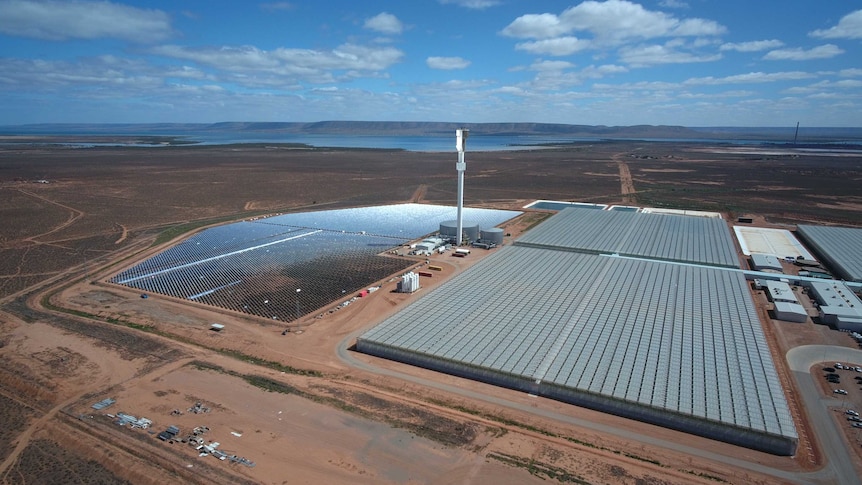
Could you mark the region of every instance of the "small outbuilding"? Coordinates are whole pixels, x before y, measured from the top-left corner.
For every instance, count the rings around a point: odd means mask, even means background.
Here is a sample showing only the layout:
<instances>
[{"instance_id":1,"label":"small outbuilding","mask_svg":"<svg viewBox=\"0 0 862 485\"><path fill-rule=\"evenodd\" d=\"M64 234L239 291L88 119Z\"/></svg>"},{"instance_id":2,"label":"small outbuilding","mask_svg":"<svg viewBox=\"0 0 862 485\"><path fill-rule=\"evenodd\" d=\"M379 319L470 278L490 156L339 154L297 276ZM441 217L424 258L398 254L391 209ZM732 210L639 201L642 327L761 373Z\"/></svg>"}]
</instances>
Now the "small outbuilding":
<instances>
[{"instance_id":1,"label":"small outbuilding","mask_svg":"<svg viewBox=\"0 0 862 485\"><path fill-rule=\"evenodd\" d=\"M775 319L780 320L799 323L803 323L807 321L809 316L803 307L799 304L780 301L776 301L774 304L774 309Z\"/></svg>"},{"instance_id":2,"label":"small outbuilding","mask_svg":"<svg viewBox=\"0 0 862 485\"><path fill-rule=\"evenodd\" d=\"M781 261L775 255L759 253L752 253L751 258L753 269L757 271L772 271L783 272Z\"/></svg>"},{"instance_id":3,"label":"small outbuilding","mask_svg":"<svg viewBox=\"0 0 862 485\"><path fill-rule=\"evenodd\" d=\"M782 302L798 304L798 299L789 284L783 281L778 281L768 280L765 282L766 286L766 290L770 300L774 302Z\"/></svg>"},{"instance_id":4,"label":"small outbuilding","mask_svg":"<svg viewBox=\"0 0 862 485\"><path fill-rule=\"evenodd\" d=\"M212 323L210 327L210 330L218 332L222 331L225 327L223 324L213 323Z\"/></svg>"}]
</instances>

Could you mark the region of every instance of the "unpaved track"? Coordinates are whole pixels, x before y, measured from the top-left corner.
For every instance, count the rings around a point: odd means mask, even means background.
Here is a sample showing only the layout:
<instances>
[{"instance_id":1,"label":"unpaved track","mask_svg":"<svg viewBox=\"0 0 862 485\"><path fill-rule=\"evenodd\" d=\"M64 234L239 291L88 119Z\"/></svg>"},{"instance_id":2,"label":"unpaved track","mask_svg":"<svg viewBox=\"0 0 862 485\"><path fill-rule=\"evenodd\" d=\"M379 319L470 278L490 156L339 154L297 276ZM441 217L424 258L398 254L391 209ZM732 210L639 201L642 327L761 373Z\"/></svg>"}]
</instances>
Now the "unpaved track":
<instances>
[{"instance_id":1,"label":"unpaved track","mask_svg":"<svg viewBox=\"0 0 862 485\"><path fill-rule=\"evenodd\" d=\"M122 382L118 380L112 382L107 386L101 381L93 382L89 386L82 388L73 396L56 405L46 412L33 422L20 434L16 438L17 443L14 449L4 461L0 465L0 476L5 480L9 478L8 474L10 470L15 464L23 450L28 446L33 435L39 430L45 427L46 423L54 419L57 413L81 399L85 394ZM182 361L183 366L188 361ZM175 365L172 368L180 367Z\"/></svg>"},{"instance_id":2,"label":"unpaved track","mask_svg":"<svg viewBox=\"0 0 862 485\"><path fill-rule=\"evenodd\" d=\"M411 198L412 203L421 203L426 195L427 194L428 186L427 184L420 184L417 188Z\"/></svg>"},{"instance_id":3,"label":"unpaved track","mask_svg":"<svg viewBox=\"0 0 862 485\"><path fill-rule=\"evenodd\" d=\"M635 196L636 192L632 177L627 163L621 160L621 158L625 153L617 153L612 156L612 159L617 163L619 170L619 175L621 187L622 205L635 205L637 201Z\"/></svg>"},{"instance_id":4,"label":"unpaved track","mask_svg":"<svg viewBox=\"0 0 862 485\"><path fill-rule=\"evenodd\" d=\"M36 240L57 232L66 228L73 224L85 215L85 212L79 210L74 208L57 202L53 200L26 190L18 189L19 192L23 194L40 200L64 209L70 211L69 219L50 230L40 234L29 237L23 240L38 244L43 244Z\"/></svg>"}]
</instances>

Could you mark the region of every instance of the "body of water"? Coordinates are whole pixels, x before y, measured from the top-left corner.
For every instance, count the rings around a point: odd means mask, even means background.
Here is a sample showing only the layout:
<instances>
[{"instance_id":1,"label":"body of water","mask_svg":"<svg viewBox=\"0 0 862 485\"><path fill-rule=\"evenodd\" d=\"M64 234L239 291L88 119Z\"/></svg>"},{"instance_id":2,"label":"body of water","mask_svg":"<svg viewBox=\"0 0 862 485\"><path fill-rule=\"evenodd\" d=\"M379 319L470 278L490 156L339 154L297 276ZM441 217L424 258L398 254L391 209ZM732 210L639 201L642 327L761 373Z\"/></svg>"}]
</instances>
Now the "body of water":
<instances>
[{"instance_id":1,"label":"body of water","mask_svg":"<svg viewBox=\"0 0 862 485\"><path fill-rule=\"evenodd\" d=\"M172 129L112 133L108 129L82 132L66 131L31 130L24 133L0 129L1 145L34 144L86 148L103 146L152 147L187 144L193 145L268 144L299 144L319 148L387 149L420 152L455 152L455 134L418 136L398 135L361 135L282 133L258 131L187 131ZM769 146L785 149L839 151L859 152L859 140L841 140L793 145L765 139L664 138L621 138L533 135L473 135L467 140L467 151L535 150L563 145L614 142L697 143L714 145Z\"/></svg>"},{"instance_id":2,"label":"body of water","mask_svg":"<svg viewBox=\"0 0 862 485\"><path fill-rule=\"evenodd\" d=\"M246 133L196 133L182 136L185 140L198 142L203 145L217 145L251 143L266 143L281 144L290 143L303 144L315 147L359 148L368 149L397 149L421 152L456 152L454 132L451 136L403 136L355 135L290 134ZM576 142L600 141L600 139L579 139L563 137L529 136L525 135L518 136L497 135L493 136L474 136L467 139L467 151L489 151L539 149L546 145L565 144Z\"/></svg>"}]
</instances>

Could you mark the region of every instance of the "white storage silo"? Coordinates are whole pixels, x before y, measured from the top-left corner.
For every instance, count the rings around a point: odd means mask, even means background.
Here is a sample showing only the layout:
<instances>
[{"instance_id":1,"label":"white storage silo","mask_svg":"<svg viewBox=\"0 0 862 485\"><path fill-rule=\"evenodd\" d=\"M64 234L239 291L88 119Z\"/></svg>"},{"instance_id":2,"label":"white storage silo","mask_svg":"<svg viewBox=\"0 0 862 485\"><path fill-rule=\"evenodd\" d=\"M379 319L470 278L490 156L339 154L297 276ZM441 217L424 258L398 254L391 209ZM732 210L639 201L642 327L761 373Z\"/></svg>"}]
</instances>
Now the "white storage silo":
<instances>
[{"instance_id":1,"label":"white storage silo","mask_svg":"<svg viewBox=\"0 0 862 485\"><path fill-rule=\"evenodd\" d=\"M480 238L482 242L487 243L492 243L500 247L503 243L504 234L504 230L500 228L494 228L482 229L480 232Z\"/></svg>"},{"instance_id":2,"label":"white storage silo","mask_svg":"<svg viewBox=\"0 0 862 485\"><path fill-rule=\"evenodd\" d=\"M416 273L411 271L401 277L398 286L398 291L402 293L412 293L418 290L420 286L419 283L419 275Z\"/></svg>"}]
</instances>

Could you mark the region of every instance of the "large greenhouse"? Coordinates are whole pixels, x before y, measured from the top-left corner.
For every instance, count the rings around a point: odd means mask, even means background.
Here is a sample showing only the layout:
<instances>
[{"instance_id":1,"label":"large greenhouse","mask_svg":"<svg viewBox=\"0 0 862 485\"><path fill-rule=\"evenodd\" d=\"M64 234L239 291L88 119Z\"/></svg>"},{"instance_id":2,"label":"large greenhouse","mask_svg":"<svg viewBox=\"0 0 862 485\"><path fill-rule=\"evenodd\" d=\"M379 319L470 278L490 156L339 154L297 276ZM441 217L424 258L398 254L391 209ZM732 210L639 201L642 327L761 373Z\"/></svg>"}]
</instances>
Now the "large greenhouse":
<instances>
[{"instance_id":1,"label":"large greenhouse","mask_svg":"<svg viewBox=\"0 0 862 485\"><path fill-rule=\"evenodd\" d=\"M545 247L582 252L608 253L671 261L694 262L708 265L738 268L740 263L725 221L718 218L618 211L602 211L574 208L564 210L554 216L555 223L539 226L519 239L517 244L522 246Z\"/></svg>"},{"instance_id":2,"label":"large greenhouse","mask_svg":"<svg viewBox=\"0 0 862 485\"><path fill-rule=\"evenodd\" d=\"M805 241L842 279L849 281L862 282L862 229L858 228L806 225L799 225L797 229L798 233Z\"/></svg>"},{"instance_id":3,"label":"large greenhouse","mask_svg":"<svg viewBox=\"0 0 862 485\"><path fill-rule=\"evenodd\" d=\"M671 254L664 261L573 250L578 245L558 235L567 233L578 238L580 219L596 224L595 214L607 214L606 232L629 233L611 221L621 213L637 217L641 214L567 209L538 226L526 239L530 244L502 248L356 339L358 351L555 399L771 453L791 456L796 451L797 433L744 277L735 270L716 267L712 249L704 251L707 261L693 264L667 261L683 259ZM669 230L649 233L669 241L692 238L691 233L675 234ZM679 220L657 224L666 228L695 227ZM649 215L651 225L662 218L688 218L675 215ZM717 239L718 248L731 241L728 233ZM549 242L542 234L560 238Z\"/></svg>"}]
</instances>

